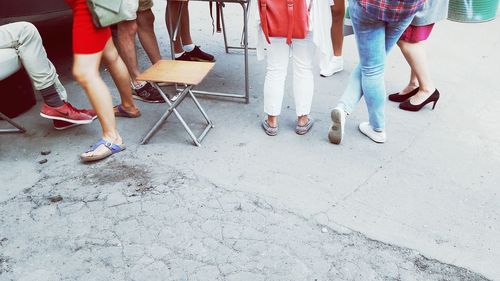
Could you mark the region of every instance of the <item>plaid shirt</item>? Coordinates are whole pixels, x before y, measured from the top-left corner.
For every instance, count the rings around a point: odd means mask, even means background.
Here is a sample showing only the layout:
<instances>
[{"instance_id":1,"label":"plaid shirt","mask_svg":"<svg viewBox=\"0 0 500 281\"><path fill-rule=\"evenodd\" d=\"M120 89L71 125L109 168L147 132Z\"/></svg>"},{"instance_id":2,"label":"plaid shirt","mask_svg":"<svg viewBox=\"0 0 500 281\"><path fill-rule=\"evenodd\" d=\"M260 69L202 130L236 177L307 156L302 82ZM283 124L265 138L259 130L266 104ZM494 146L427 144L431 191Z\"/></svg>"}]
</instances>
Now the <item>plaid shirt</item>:
<instances>
[{"instance_id":1,"label":"plaid shirt","mask_svg":"<svg viewBox=\"0 0 500 281\"><path fill-rule=\"evenodd\" d=\"M356 0L362 6L364 11L382 21L389 22L396 22L408 17L413 16L418 12L425 2L427 0Z\"/></svg>"}]
</instances>

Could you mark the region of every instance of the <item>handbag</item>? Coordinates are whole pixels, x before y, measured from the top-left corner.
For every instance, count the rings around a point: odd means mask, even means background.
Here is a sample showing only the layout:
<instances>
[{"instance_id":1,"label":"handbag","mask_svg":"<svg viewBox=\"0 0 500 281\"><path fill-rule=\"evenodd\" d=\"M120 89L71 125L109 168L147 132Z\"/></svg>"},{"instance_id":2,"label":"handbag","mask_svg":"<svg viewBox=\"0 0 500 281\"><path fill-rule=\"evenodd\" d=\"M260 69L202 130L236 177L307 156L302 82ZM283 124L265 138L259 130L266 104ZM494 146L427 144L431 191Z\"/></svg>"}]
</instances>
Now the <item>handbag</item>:
<instances>
[{"instance_id":1,"label":"handbag","mask_svg":"<svg viewBox=\"0 0 500 281\"><path fill-rule=\"evenodd\" d=\"M137 8L133 11L133 7L129 7L128 1L133 2L129 0L87 0L87 5L93 19L94 25L98 28L106 27L123 21L128 20L135 19L136 15Z\"/></svg>"},{"instance_id":2,"label":"handbag","mask_svg":"<svg viewBox=\"0 0 500 281\"><path fill-rule=\"evenodd\" d=\"M298 39L302 39L306 38L309 28L309 13L311 6L307 7L306 0L259 0L259 10L262 29L268 43L270 44L270 40L269 37L282 37L286 38L286 43L290 45L292 41L292 38Z\"/></svg>"}]
</instances>

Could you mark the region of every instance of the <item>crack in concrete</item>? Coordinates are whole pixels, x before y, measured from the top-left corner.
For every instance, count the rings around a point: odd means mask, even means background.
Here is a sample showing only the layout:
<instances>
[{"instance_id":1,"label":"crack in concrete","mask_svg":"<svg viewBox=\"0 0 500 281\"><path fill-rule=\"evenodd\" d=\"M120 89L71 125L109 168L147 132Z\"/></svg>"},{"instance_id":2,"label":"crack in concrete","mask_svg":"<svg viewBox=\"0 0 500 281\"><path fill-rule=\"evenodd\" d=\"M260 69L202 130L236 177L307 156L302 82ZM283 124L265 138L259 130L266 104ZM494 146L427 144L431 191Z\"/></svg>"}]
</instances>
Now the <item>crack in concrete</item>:
<instances>
[{"instance_id":1,"label":"crack in concrete","mask_svg":"<svg viewBox=\"0 0 500 281\"><path fill-rule=\"evenodd\" d=\"M70 174L66 178L47 173L36 184L9 200L0 203L0 280L21 280L33 272L43 271L54 280L285 280L459 280L483 281L487 279L473 272L424 257L415 251L372 240L357 232L350 230L342 234L317 222L314 216L307 218L280 205L272 205L264 198L248 193L231 190L197 177L193 172L158 165L128 164L113 160L87 167L81 174ZM52 203L49 198L57 194L63 199Z\"/></svg>"}]
</instances>

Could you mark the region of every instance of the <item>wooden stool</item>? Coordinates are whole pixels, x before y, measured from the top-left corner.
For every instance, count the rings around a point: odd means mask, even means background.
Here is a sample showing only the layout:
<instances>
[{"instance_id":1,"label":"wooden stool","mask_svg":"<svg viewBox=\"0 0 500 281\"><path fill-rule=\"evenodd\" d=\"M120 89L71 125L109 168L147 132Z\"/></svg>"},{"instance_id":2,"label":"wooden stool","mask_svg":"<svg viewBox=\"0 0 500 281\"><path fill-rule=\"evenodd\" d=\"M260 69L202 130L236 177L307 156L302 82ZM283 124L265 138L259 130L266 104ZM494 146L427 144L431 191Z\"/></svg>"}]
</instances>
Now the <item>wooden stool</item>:
<instances>
[{"instance_id":1,"label":"wooden stool","mask_svg":"<svg viewBox=\"0 0 500 281\"><path fill-rule=\"evenodd\" d=\"M167 60L161 60L148 69L136 78L140 81L147 81L151 82L161 95L169 107L166 111L141 141L141 144L146 144L159 128L169 117L173 113L175 114L193 141L196 146L200 146L203 139L210 129L214 127L212 122L209 118L192 92L192 88L200 83L206 76L213 67L215 63ZM189 95L198 109L206 120L207 125L199 137L196 137L190 128L176 109L183 101ZM185 88L176 97L175 101L171 101L158 85L157 83L172 83L184 85Z\"/></svg>"}]
</instances>

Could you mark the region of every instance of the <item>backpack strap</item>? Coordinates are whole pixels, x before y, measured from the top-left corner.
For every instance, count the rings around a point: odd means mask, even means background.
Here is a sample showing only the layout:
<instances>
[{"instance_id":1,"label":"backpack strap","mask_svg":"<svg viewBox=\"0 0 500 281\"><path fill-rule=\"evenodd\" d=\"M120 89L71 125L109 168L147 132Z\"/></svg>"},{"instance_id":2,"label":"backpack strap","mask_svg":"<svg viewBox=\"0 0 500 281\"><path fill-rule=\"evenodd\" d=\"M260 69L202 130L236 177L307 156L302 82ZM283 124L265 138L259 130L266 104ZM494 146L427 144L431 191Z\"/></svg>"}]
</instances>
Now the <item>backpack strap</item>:
<instances>
[{"instance_id":1,"label":"backpack strap","mask_svg":"<svg viewBox=\"0 0 500 281\"><path fill-rule=\"evenodd\" d=\"M267 17L267 0L259 0L260 4L260 8L261 22L262 29L265 36L266 40L270 45L271 43L269 37L269 31Z\"/></svg>"},{"instance_id":2,"label":"backpack strap","mask_svg":"<svg viewBox=\"0 0 500 281\"><path fill-rule=\"evenodd\" d=\"M287 0L287 4L288 24L288 30L286 43L289 45L292 43L292 39L294 27L294 0Z\"/></svg>"}]
</instances>

